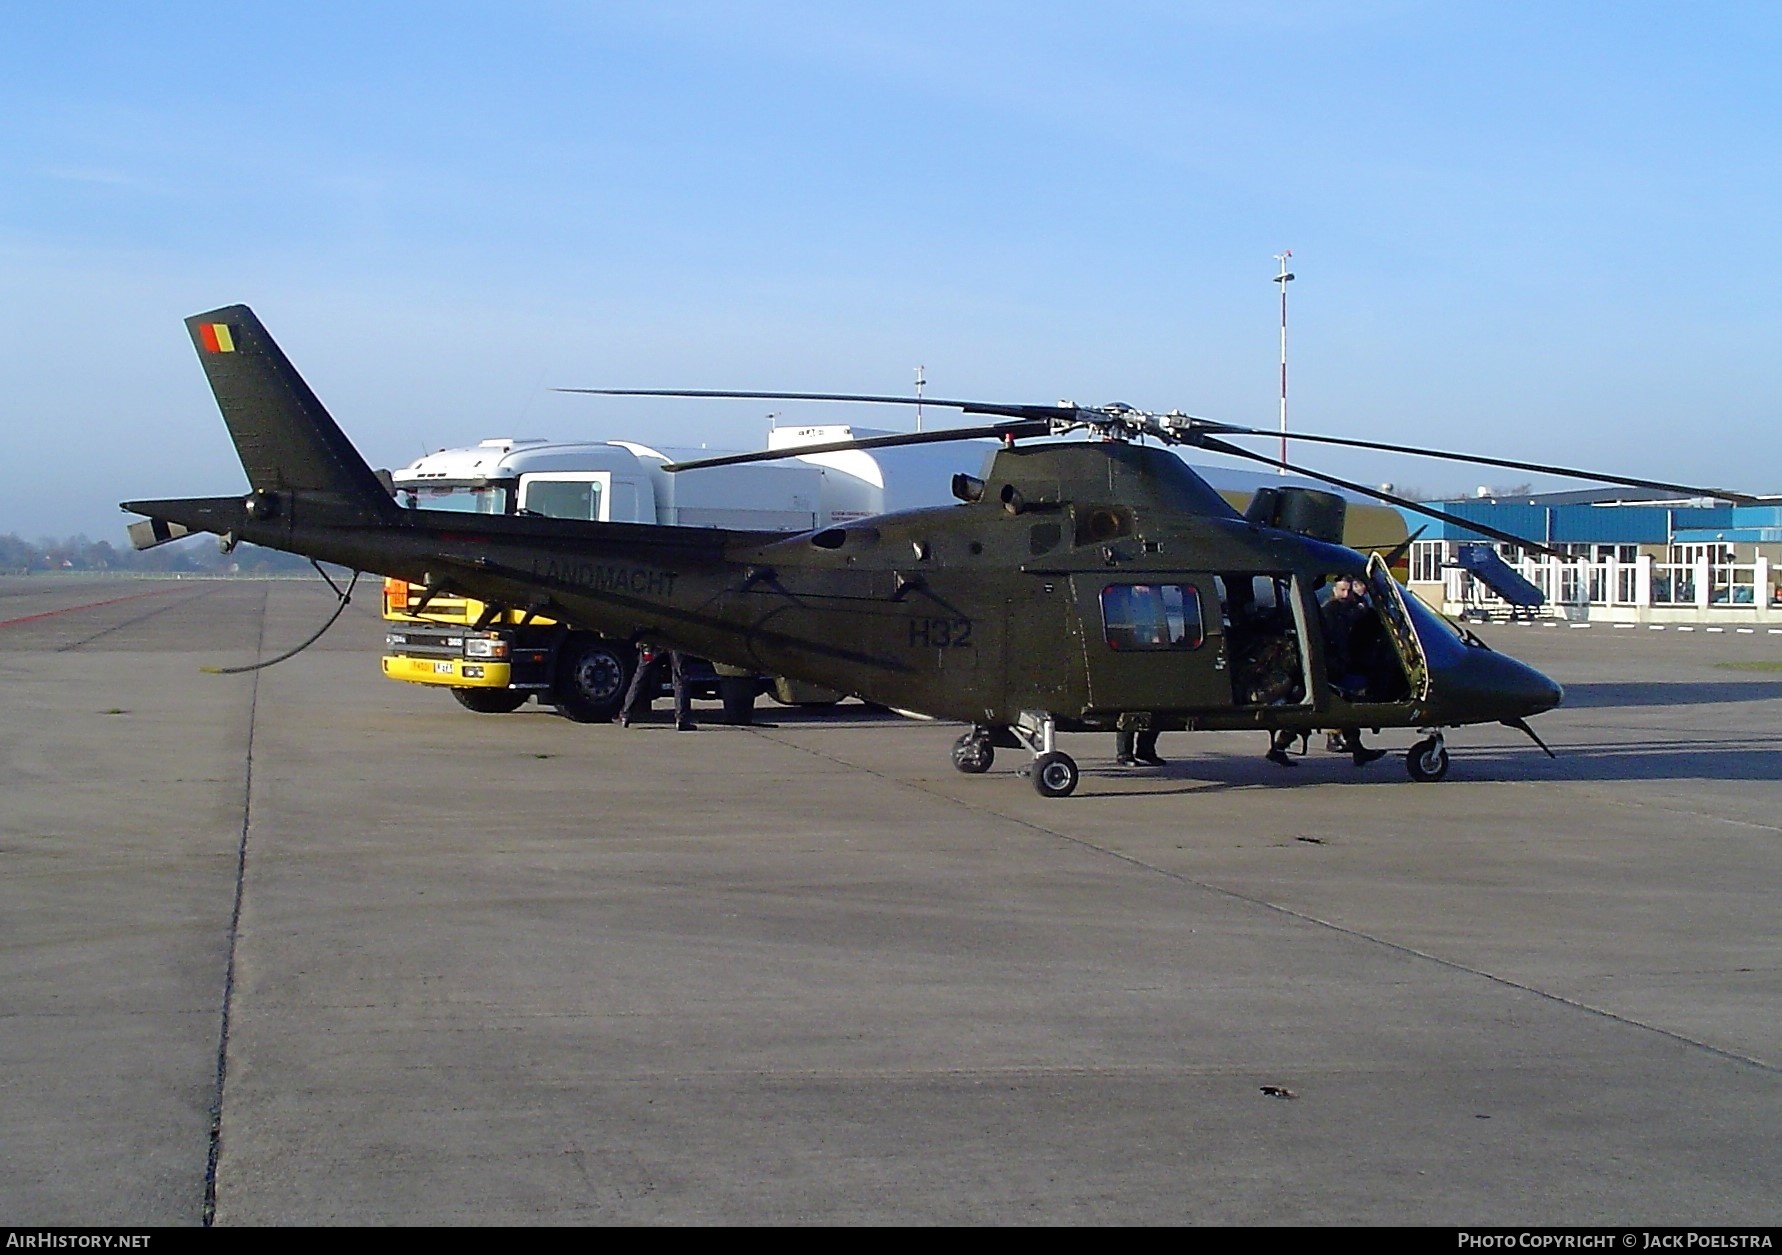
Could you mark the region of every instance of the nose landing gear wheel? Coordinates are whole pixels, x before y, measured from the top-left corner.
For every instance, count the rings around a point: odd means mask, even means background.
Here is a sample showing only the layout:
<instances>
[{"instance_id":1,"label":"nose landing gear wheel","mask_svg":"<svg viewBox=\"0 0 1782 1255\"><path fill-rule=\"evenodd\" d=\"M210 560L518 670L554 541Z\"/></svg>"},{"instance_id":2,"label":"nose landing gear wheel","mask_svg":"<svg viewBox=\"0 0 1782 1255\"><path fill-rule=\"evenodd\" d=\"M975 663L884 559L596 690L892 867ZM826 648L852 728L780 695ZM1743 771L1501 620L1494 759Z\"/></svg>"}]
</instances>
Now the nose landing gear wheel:
<instances>
[{"instance_id":1,"label":"nose landing gear wheel","mask_svg":"<svg viewBox=\"0 0 1782 1255\"><path fill-rule=\"evenodd\" d=\"M955 742L952 749L952 761L957 770L966 774L981 774L989 770L994 760L994 749L988 737L974 731L961 735Z\"/></svg>"},{"instance_id":2,"label":"nose landing gear wheel","mask_svg":"<svg viewBox=\"0 0 1782 1255\"><path fill-rule=\"evenodd\" d=\"M1437 782L1444 778L1448 771L1450 763L1449 754L1440 738L1431 737L1416 743L1408 752L1406 758L1407 770L1412 779L1421 782Z\"/></svg>"},{"instance_id":3,"label":"nose landing gear wheel","mask_svg":"<svg viewBox=\"0 0 1782 1255\"><path fill-rule=\"evenodd\" d=\"M1073 792L1079 782L1079 770L1073 759L1060 751L1040 754L1032 764L1031 777L1036 791L1043 797L1065 797Z\"/></svg>"}]
</instances>

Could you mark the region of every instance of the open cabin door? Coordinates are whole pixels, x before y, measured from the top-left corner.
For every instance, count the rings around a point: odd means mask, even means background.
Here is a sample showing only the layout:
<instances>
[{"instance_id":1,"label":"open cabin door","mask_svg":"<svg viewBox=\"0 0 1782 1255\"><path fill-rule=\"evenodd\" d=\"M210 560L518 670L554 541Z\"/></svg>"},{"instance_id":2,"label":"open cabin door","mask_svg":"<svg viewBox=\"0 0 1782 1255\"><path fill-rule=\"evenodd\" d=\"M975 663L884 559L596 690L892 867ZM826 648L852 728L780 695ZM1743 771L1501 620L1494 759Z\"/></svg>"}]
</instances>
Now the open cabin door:
<instances>
[{"instance_id":1,"label":"open cabin door","mask_svg":"<svg viewBox=\"0 0 1782 1255\"><path fill-rule=\"evenodd\" d=\"M1312 706L1318 690L1308 643L1317 612L1298 576L1288 572L1224 572L1217 578L1233 702L1240 707Z\"/></svg>"},{"instance_id":2,"label":"open cabin door","mask_svg":"<svg viewBox=\"0 0 1782 1255\"><path fill-rule=\"evenodd\" d=\"M1367 575L1371 596L1382 623L1403 667L1409 687L1409 701L1420 705L1427 697L1430 685L1430 670L1422 646L1412 626L1399 586L1379 553L1375 552L1369 558Z\"/></svg>"}]
</instances>

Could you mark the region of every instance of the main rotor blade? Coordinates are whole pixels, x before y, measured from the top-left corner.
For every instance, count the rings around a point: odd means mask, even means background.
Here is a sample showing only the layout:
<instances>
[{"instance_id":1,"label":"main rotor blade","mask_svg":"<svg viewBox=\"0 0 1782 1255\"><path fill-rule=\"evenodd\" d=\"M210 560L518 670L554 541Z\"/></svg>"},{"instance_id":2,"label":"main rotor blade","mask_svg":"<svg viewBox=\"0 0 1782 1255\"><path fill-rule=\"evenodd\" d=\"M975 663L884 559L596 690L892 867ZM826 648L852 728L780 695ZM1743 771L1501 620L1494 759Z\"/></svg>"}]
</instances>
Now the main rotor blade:
<instances>
[{"instance_id":1,"label":"main rotor blade","mask_svg":"<svg viewBox=\"0 0 1782 1255\"><path fill-rule=\"evenodd\" d=\"M1288 439L1324 444L1400 453L1409 455L1551 474L1605 483L1675 492L1694 497L1715 497L1751 504L1758 502L1756 497L1719 488L1708 488L1616 475L1560 466L1414 447L1407 447L1366 440L1296 433L1288 433ZM1214 422L1206 426L1220 434L1280 438L1279 431L1241 427Z\"/></svg>"},{"instance_id":2,"label":"main rotor blade","mask_svg":"<svg viewBox=\"0 0 1782 1255\"><path fill-rule=\"evenodd\" d=\"M875 449L986 438L1009 440L1051 435L1054 430L1050 422L1024 421L965 428L955 428L795 446L714 457L664 465L663 471L673 472L792 458L817 453Z\"/></svg>"},{"instance_id":3,"label":"main rotor blade","mask_svg":"<svg viewBox=\"0 0 1782 1255\"><path fill-rule=\"evenodd\" d=\"M595 395L705 399L735 399L838 402L952 408L962 412L1039 420L1072 419L1079 408L1071 405L1018 405L924 397L909 397L862 394L840 394L698 390L558 388L559 392Z\"/></svg>"},{"instance_id":4,"label":"main rotor blade","mask_svg":"<svg viewBox=\"0 0 1782 1255\"><path fill-rule=\"evenodd\" d=\"M1562 558L1571 556L1546 545L1475 521L1441 511L1417 502L1320 472L1283 462L1276 458L1250 451L1212 437L1202 437L1197 443L1198 447L1259 462L1271 466L1290 471L1340 487L1465 528L1501 541Z\"/></svg>"}]
</instances>

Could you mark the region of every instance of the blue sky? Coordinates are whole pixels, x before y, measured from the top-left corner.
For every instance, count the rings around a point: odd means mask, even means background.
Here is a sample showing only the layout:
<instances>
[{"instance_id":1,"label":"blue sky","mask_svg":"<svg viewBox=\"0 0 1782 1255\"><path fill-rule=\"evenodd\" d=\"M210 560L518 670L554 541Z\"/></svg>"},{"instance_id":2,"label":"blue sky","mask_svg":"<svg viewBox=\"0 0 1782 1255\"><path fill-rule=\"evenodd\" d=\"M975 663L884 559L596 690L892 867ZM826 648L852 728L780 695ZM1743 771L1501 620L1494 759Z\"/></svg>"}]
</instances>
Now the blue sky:
<instances>
[{"instance_id":1,"label":"blue sky","mask_svg":"<svg viewBox=\"0 0 1782 1255\"><path fill-rule=\"evenodd\" d=\"M552 386L662 386L899 392L923 363L931 394L1013 401L1115 401L1273 427L1279 334L1273 254L1292 248L1292 420L1296 427L1781 492L1782 303L1766 270L1768 236L1782 218L1782 8L1772 5L1496 3L705 4L306 4L9 6L0 53L0 409L17 460L0 531L117 537L123 497L233 492L243 480L181 326L183 316L236 301L252 304L374 466L495 434L759 445L766 405L597 401L551 393ZM1504 481L1506 474L1335 451L1314 461L1334 473L1437 490Z\"/></svg>"}]
</instances>

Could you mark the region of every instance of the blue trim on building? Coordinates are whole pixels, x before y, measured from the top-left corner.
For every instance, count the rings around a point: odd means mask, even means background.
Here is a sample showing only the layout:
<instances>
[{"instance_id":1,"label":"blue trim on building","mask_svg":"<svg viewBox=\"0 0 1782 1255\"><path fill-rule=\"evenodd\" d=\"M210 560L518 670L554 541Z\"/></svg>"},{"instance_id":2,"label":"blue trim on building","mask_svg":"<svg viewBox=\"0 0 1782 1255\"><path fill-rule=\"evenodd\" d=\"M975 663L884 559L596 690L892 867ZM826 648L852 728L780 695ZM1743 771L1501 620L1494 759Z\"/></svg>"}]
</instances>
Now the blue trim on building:
<instances>
[{"instance_id":1,"label":"blue trim on building","mask_svg":"<svg viewBox=\"0 0 1782 1255\"><path fill-rule=\"evenodd\" d=\"M1429 503L1436 509L1542 543L1639 544L1696 543L1713 541L1782 542L1782 505L1688 507L1645 505L1579 505L1543 506L1523 502L1472 500ZM1462 541L1485 539L1482 534L1460 524L1439 520L1400 508L1410 531L1426 528L1420 539Z\"/></svg>"},{"instance_id":2,"label":"blue trim on building","mask_svg":"<svg viewBox=\"0 0 1782 1255\"><path fill-rule=\"evenodd\" d=\"M1673 538L1675 543L1782 543L1782 527L1730 527L1726 528L1679 528Z\"/></svg>"}]
</instances>

